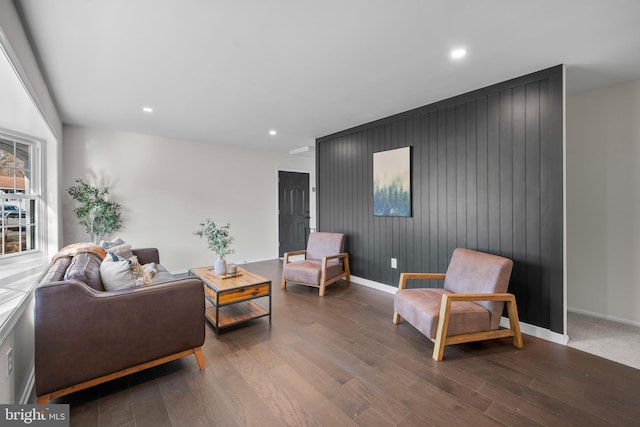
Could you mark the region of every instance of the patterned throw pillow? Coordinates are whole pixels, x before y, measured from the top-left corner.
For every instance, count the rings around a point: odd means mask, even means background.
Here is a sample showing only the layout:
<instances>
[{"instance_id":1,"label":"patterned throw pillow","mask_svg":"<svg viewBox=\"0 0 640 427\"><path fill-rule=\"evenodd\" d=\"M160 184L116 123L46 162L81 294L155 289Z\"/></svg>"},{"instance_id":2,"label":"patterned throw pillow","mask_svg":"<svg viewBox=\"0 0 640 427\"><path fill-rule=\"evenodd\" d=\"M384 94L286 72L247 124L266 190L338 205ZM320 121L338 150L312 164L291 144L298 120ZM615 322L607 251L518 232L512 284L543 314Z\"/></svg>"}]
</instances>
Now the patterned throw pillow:
<instances>
[{"instance_id":1,"label":"patterned throw pillow","mask_svg":"<svg viewBox=\"0 0 640 427\"><path fill-rule=\"evenodd\" d=\"M112 241L101 241L100 246L109 252L116 255L121 258L130 259L133 255L131 248L131 245L127 244L125 241L118 237Z\"/></svg>"},{"instance_id":2,"label":"patterned throw pillow","mask_svg":"<svg viewBox=\"0 0 640 427\"><path fill-rule=\"evenodd\" d=\"M113 247L121 245L126 243L119 237L111 241L104 241L104 240L99 243L100 246L106 250L108 250L112 248Z\"/></svg>"},{"instance_id":3,"label":"patterned throw pillow","mask_svg":"<svg viewBox=\"0 0 640 427\"><path fill-rule=\"evenodd\" d=\"M108 251L111 253L116 255L121 258L125 259L129 259L133 257L132 248L131 250L131 245L127 244L122 244L115 246L111 247Z\"/></svg>"}]
</instances>

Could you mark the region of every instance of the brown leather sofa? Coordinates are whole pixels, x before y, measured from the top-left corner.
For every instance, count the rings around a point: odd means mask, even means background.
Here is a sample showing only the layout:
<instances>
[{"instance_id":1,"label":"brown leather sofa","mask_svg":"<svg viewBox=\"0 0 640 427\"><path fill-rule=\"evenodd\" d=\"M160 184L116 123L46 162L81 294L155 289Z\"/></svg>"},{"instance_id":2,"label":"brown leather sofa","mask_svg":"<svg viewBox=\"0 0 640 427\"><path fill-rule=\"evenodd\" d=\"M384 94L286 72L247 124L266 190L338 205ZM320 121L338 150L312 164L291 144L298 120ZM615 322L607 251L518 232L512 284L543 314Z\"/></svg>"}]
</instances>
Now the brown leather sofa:
<instances>
[{"instance_id":1,"label":"brown leather sofa","mask_svg":"<svg viewBox=\"0 0 640 427\"><path fill-rule=\"evenodd\" d=\"M52 399L179 358L194 354L201 369L205 369L201 348L205 338L204 295L202 282L196 278L176 279L167 272L162 283L113 291L105 291L100 280L100 257L93 253L82 253L74 256L66 256L55 259L39 278L35 293L35 383L37 403L46 403ZM159 263L159 252L154 248L133 250L142 265L151 262Z\"/></svg>"}]
</instances>

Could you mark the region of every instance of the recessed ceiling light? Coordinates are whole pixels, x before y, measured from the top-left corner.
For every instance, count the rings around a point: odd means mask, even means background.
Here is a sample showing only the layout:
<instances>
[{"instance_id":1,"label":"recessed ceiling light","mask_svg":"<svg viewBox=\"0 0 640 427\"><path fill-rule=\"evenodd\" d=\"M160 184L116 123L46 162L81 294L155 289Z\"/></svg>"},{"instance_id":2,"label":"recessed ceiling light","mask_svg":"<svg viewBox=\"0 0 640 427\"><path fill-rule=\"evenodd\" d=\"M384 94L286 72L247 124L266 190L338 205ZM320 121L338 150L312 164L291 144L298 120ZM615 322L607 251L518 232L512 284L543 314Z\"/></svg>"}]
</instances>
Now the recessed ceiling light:
<instances>
[{"instance_id":1,"label":"recessed ceiling light","mask_svg":"<svg viewBox=\"0 0 640 427\"><path fill-rule=\"evenodd\" d=\"M150 107L144 107L142 108L144 112L149 113L153 112L153 109Z\"/></svg>"},{"instance_id":2,"label":"recessed ceiling light","mask_svg":"<svg viewBox=\"0 0 640 427\"><path fill-rule=\"evenodd\" d=\"M459 59L465 56L466 54L466 49L462 48L458 48L451 51L451 57L454 59Z\"/></svg>"},{"instance_id":3,"label":"recessed ceiling light","mask_svg":"<svg viewBox=\"0 0 640 427\"><path fill-rule=\"evenodd\" d=\"M271 130L268 132L270 133L268 134L273 136L277 134L276 130Z\"/></svg>"}]
</instances>

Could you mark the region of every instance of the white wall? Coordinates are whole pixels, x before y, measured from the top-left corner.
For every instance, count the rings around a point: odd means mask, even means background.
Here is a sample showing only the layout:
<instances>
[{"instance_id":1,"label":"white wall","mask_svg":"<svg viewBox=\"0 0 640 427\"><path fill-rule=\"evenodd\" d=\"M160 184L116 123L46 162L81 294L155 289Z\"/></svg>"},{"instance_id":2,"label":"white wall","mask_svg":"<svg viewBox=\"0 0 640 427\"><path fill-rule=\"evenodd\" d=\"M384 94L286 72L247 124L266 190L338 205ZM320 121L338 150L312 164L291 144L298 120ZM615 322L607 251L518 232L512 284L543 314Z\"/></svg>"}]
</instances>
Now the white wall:
<instances>
[{"instance_id":1,"label":"white wall","mask_svg":"<svg viewBox=\"0 0 640 427\"><path fill-rule=\"evenodd\" d=\"M587 312L601 316L640 324L640 81L634 81L567 97L567 264L568 292L567 301L569 309Z\"/></svg>"},{"instance_id":2,"label":"white wall","mask_svg":"<svg viewBox=\"0 0 640 427\"><path fill-rule=\"evenodd\" d=\"M0 43L9 56L14 66L24 81L24 85L29 91L29 95L33 100L56 138L61 136L62 124L56 108L40 70L19 17L12 0L0 0Z\"/></svg>"},{"instance_id":3,"label":"white wall","mask_svg":"<svg viewBox=\"0 0 640 427\"><path fill-rule=\"evenodd\" d=\"M233 263L277 258L277 173L279 169L312 172L311 181L315 182L314 159L290 156L269 151L248 150L240 148L105 130L64 126L62 189L68 189L77 177L82 177L94 184L110 186L112 199L123 205L124 228L110 237L120 236L135 247L159 247L162 265L174 271L213 263L213 254L206 249L203 241L192 234L208 216L218 223L230 222L232 234L235 238L235 253L226 258ZM63 244L89 240L72 213L74 203L68 195L62 194Z\"/></svg>"},{"instance_id":4,"label":"white wall","mask_svg":"<svg viewBox=\"0 0 640 427\"><path fill-rule=\"evenodd\" d=\"M42 230L45 234L42 239L47 243L42 249L45 254L55 253L58 246L59 233L58 220L58 177L60 144L58 143L62 128L62 124L43 77L40 71L13 3L9 0L0 0L0 127L14 133L19 133L42 140L43 179L42 198L45 205L39 213L46 217L46 229Z\"/></svg>"},{"instance_id":5,"label":"white wall","mask_svg":"<svg viewBox=\"0 0 640 427\"><path fill-rule=\"evenodd\" d=\"M12 0L0 0L0 128L14 137L22 135L40 140L44 175L42 193L43 204L38 213L46 225L41 228L44 256L55 252L58 247L58 168L60 144L58 140L62 130L62 124L31 49L13 4ZM15 297L8 301L2 301L5 315L0 330L0 365L4 370L0 369L0 403L26 403L33 385L34 367L33 299L31 293L22 299ZM0 268L12 267L12 274L9 284L14 289L24 289L28 294L35 279L30 269L42 262L38 253L24 257L19 263L17 257L0 261ZM13 355L13 372L7 376L7 352L11 347ZM19 272L24 269L24 276Z\"/></svg>"}]
</instances>

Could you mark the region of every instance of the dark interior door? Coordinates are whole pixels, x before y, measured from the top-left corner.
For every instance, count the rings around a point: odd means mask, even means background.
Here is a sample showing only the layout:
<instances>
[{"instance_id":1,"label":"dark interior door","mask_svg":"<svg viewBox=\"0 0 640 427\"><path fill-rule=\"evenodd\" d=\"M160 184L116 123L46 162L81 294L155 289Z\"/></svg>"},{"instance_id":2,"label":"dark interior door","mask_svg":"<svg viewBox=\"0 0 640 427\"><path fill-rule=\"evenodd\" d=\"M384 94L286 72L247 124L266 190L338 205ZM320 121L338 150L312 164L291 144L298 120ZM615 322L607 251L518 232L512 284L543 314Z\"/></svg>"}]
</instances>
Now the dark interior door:
<instances>
[{"instance_id":1,"label":"dark interior door","mask_svg":"<svg viewBox=\"0 0 640 427\"><path fill-rule=\"evenodd\" d=\"M279 174L279 256L283 256L285 252L306 249L306 244L309 231L310 208L309 205L309 173L286 172L280 171Z\"/></svg>"}]
</instances>

